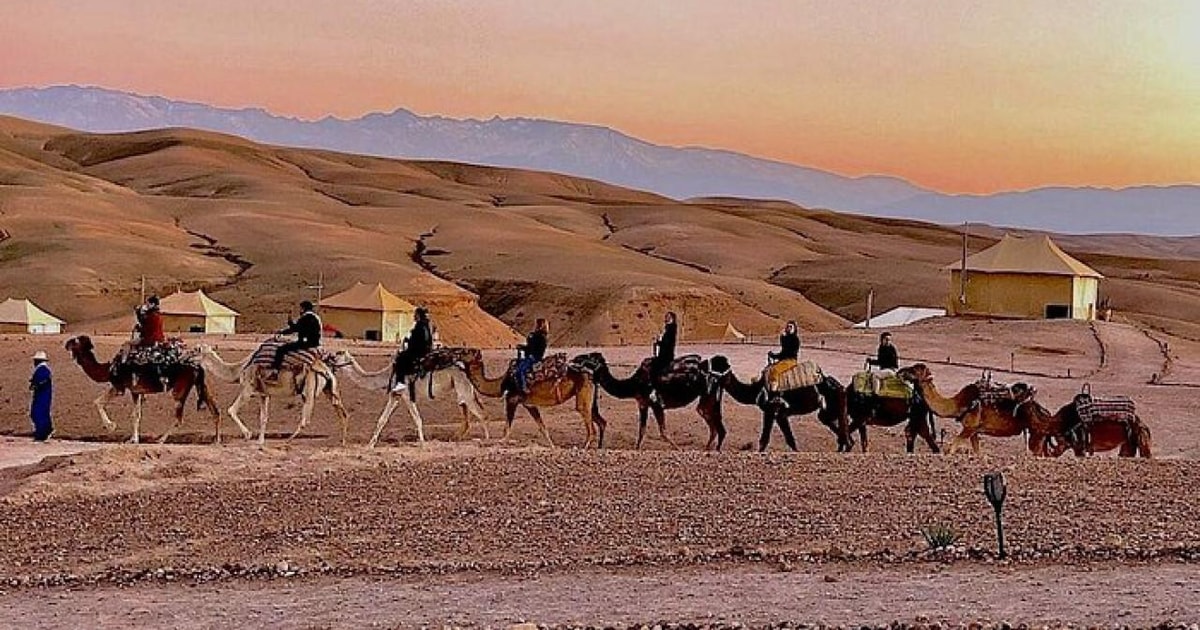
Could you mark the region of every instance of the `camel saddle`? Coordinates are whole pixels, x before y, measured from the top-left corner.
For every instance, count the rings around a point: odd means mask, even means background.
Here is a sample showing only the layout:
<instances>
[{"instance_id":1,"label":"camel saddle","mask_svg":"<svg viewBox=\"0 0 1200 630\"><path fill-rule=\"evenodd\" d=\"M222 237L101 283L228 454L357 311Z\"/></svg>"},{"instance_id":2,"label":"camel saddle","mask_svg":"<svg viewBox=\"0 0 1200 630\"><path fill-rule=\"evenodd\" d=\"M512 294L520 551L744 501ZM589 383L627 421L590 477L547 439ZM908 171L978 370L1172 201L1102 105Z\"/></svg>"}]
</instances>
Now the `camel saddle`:
<instances>
[{"instance_id":1,"label":"camel saddle","mask_svg":"<svg viewBox=\"0 0 1200 630\"><path fill-rule=\"evenodd\" d=\"M852 379L851 387L854 392L864 395L873 395L879 398L891 398L909 401L914 397L914 389L909 383L890 370L876 372L864 371L856 373Z\"/></svg>"},{"instance_id":2,"label":"camel saddle","mask_svg":"<svg viewBox=\"0 0 1200 630\"><path fill-rule=\"evenodd\" d=\"M707 377L708 371L708 364L700 355L688 354L674 359L668 367L659 373L654 385L666 388L679 384L693 381L703 383ZM651 373L654 358L650 357L643 360L638 370Z\"/></svg>"},{"instance_id":3,"label":"camel saddle","mask_svg":"<svg viewBox=\"0 0 1200 630\"><path fill-rule=\"evenodd\" d=\"M764 369L763 376L767 391L774 393L794 390L817 385L824 377L823 373L817 364L811 361L800 362L792 359L787 359L770 364Z\"/></svg>"},{"instance_id":4,"label":"camel saddle","mask_svg":"<svg viewBox=\"0 0 1200 630\"><path fill-rule=\"evenodd\" d=\"M978 380L975 384L979 392L979 396L977 400L980 405L994 407L1004 403L1013 403L1017 402L1016 398L1011 387L999 382L986 378Z\"/></svg>"},{"instance_id":5,"label":"camel saddle","mask_svg":"<svg viewBox=\"0 0 1200 630\"><path fill-rule=\"evenodd\" d=\"M420 359L417 366L418 374L423 375L447 369L465 363L470 349L457 347L446 347L433 350Z\"/></svg>"},{"instance_id":6,"label":"camel saddle","mask_svg":"<svg viewBox=\"0 0 1200 630\"><path fill-rule=\"evenodd\" d=\"M1136 409L1134 401L1127 397L1093 397L1089 392L1076 395L1073 402L1080 420L1085 426L1096 422L1109 421L1130 424L1134 423L1136 419Z\"/></svg>"},{"instance_id":7,"label":"camel saddle","mask_svg":"<svg viewBox=\"0 0 1200 630\"><path fill-rule=\"evenodd\" d=\"M329 355L320 348L306 348L292 351L286 354L283 359L282 369L289 370L297 373L319 361L326 361ZM277 349L286 342L281 340L271 339L260 344L253 354L248 364L268 369L272 368Z\"/></svg>"},{"instance_id":8,"label":"camel saddle","mask_svg":"<svg viewBox=\"0 0 1200 630\"><path fill-rule=\"evenodd\" d=\"M171 338L164 342L144 347L132 346L125 355L125 363L130 366L142 367L147 366L156 366L162 368L187 364L192 364L193 358L188 355L186 347L183 341L177 338Z\"/></svg>"},{"instance_id":9,"label":"camel saddle","mask_svg":"<svg viewBox=\"0 0 1200 630\"><path fill-rule=\"evenodd\" d=\"M553 381L566 377L570 372L578 370L569 360L565 353L555 353L534 364L530 369L525 379L526 387L530 389L538 383ZM516 381L516 370L520 359L514 359L510 361L506 377L511 383Z\"/></svg>"}]
</instances>

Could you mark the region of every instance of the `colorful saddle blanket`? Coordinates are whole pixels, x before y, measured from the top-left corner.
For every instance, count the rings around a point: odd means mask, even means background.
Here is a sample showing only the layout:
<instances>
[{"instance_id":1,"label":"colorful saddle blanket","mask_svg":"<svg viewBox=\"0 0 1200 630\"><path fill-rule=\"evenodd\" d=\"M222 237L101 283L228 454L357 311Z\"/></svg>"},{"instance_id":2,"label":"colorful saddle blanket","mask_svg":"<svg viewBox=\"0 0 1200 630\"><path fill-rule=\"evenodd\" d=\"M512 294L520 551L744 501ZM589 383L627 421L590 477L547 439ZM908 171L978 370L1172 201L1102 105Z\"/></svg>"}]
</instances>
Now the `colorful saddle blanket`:
<instances>
[{"instance_id":1,"label":"colorful saddle blanket","mask_svg":"<svg viewBox=\"0 0 1200 630\"><path fill-rule=\"evenodd\" d=\"M163 343L147 347L130 347L125 356L125 363L131 366L143 366L152 365L163 367L193 363L193 358L188 354L187 349L183 341L177 338L172 338Z\"/></svg>"},{"instance_id":2,"label":"colorful saddle blanket","mask_svg":"<svg viewBox=\"0 0 1200 630\"><path fill-rule=\"evenodd\" d=\"M766 367L763 374L768 392L783 392L817 385L825 377L818 365L811 361L800 362L790 359L777 362Z\"/></svg>"},{"instance_id":3,"label":"colorful saddle blanket","mask_svg":"<svg viewBox=\"0 0 1200 630\"><path fill-rule=\"evenodd\" d=\"M458 364L465 363L471 349L456 347L447 347L432 350L419 361L418 370L420 374L426 374L450 368Z\"/></svg>"},{"instance_id":4,"label":"colorful saddle blanket","mask_svg":"<svg viewBox=\"0 0 1200 630\"><path fill-rule=\"evenodd\" d=\"M994 381L989 378L979 380L975 384L979 392L979 396L978 401L980 405L991 406L995 406L1007 403L1015 403L1016 399L1011 387L1002 383Z\"/></svg>"},{"instance_id":5,"label":"colorful saddle blanket","mask_svg":"<svg viewBox=\"0 0 1200 630\"><path fill-rule=\"evenodd\" d=\"M320 348L309 348L295 350L284 355L282 368L293 371L299 371L310 366L319 361L326 361L328 354ZM277 349L286 342L272 339L264 342L255 350L248 365L270 368L273 364Z\"/></svg>"},{"instance_id":6,"label":"colorful saddle blanket","mask_svg":"<svg viewBox=\"0 0 1200 630\"><path fill-rule=\"evenodd\" d=\"M1129 397L1113 397L1097 398L1085 393L1077 395L1074 399L1076 410L1082 423L1086 425L1102 421L1112 421L1124 423L1133 423L1136 418L1136 410L1135 403Z\"/></svg>"},{"instance_id":7,"label":"colorful saddle blanket","mask_svg":"<svg viewBox=\"0 0 1200 630\"><path fill-rule=\"evenodd\" d=\"M915 392L910 384L890 370L881 370L879 371L864 371L855 374L852 380L852 389L859 394L865 394L874 395L881 398L892 398L906 400L911 400Z\"/></svg>"},{"instance_id":8,"label":"colorful saddle blanket","mask_svg":"<svg viewBox=\"0 0 1200 630\"><path fill-rule=\"evenodd\" d=\"M530 387L537 383L556 380L565 377L573 368L565 353L555 353L532 365L525 377L526 388ZM520 363L520 359L513 359L509 364L507 376L510 380L516 380L516 371Z\"/></svg>"}]
</instances>

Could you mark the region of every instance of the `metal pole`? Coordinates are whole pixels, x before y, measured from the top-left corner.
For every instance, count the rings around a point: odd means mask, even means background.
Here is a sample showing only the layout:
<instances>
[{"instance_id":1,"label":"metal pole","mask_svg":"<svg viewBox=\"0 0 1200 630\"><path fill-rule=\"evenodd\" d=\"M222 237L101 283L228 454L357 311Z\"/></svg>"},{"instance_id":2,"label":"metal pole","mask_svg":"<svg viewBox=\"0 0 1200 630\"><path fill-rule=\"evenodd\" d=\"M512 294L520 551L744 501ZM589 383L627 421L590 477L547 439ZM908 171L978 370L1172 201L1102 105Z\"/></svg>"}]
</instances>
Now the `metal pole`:
<instances>
[{"instance_id":1,"label":"metal pole","mask_svg":"<svg viewBox=\"0 0 1200 630\"><path fill-rule=\"evenodd\" d=\"M873 311L873 306L874 290L873 288L869 290L867 298L867 309L865 326L866 330L871 328L871 322Z\"/></svg>"},{"instance_id":2,"label":"metal pole","mask_svg":"<svg viewBox=\"0 0 1200 630\"><path fill-rule=\"evenodd\" d=\"M968 233L967 223L964 222L963 227L962 250L961 256L960 279L960 293L959 300L960 304L965 305L966 303L965 288L967 269Z\"/></svg>"},{"instance_id":3,"label":"metal pole","mask_svg":"<svg viewBox=\"0 0 1200 630\"><path fill-rule=\"evenodd\" d=\"M140 303L145 303L146 296L145 295L145 277L143 274L140 278Z\"/></svg>"}]
</instances>

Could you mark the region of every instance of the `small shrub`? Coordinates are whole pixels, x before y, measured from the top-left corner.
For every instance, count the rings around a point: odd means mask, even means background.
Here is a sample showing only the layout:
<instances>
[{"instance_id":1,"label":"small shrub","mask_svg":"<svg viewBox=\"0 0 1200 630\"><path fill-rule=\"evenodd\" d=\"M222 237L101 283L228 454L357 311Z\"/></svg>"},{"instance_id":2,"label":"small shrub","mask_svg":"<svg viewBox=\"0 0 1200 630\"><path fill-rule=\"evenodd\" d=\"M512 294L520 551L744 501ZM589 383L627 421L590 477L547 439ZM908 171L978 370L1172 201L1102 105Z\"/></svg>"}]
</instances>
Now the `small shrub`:
<instances>
[{"instance_id":1,"label":"small shrub","mask_svg":"<svg viewBox=\"0 0 1200 630\"><path fill-rule=\"evenodd\" d=\"M953 530L950 526L944 525L933 525L922 528L921 532L930 550L938 550L947 548L955 544L959 539L959 534Z\"/></svg>"}]
</instances>

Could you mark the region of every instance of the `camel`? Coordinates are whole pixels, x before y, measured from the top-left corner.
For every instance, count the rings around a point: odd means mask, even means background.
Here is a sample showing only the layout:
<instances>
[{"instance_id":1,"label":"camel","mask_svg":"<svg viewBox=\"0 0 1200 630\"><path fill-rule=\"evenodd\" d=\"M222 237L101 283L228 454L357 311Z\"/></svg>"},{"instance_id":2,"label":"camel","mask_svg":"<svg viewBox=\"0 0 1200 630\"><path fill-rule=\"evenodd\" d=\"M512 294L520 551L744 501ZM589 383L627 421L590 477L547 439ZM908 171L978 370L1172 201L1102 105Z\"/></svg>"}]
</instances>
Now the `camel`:
<instances>
[{"instance_id":1,"label":"camel","mask_svg":"<svg viewBox=\"0 0 1200 630\"><path fill-rule=\"evenodd\" d=\"M584 448L588 448L595 443L598 449L602 447L606 424L598 408L597 384L591 376L578 369L565 369L559 376L548 379L531 379L528 385L528 393L521 392L514 382L512 375L515 359L510 363L505 375L499 378L489 378L486 374L481 349L466 349L463 359L463 365L471 383L481 395L492 398L503 398L505 402L506 424L503 440L509 440L517 407L524 407L537 424L542 435L550 447L555 447L538 408L560 405L574 398L576 410L583 421L587 435ZM566 364L566 356L561 354L546 357L545 361Z\"/></svg>"},{"instance_id":2,"label":"camel","mask_svg":"<svg viewBox=\"0 0 1200 630\"><path fill-rule=\"evenodd\" d=\"M1075 401L1069 402L1052 415L1034 399L1035 390L1030 389L1018 404L1018 413L1028 417L1031 425L1030 449L1035 455L1057 457L1070 448L1078 458L1116 449L1119 457L1135 457L1152 458L1152 447L1150 431L1135 414L1129 422L1102 417L1085 424L1079 416Z\"/></svg>"},{"instance_id":3,"label":"camel","mask_svg":"<svg viewBox=\"0 0 1200 630\"><path fill-rule=\"evenodd\" d=\"M956 453L964 443L969 443L974 454L980 453L980 434L995 437L1011 437L1020 435L1030 428L1028 423L1015 416L1016 401L1010 398L989 402L982 402L983 390L978 383L968 384L951 398L943 397L934 385L932 372L925 364L916 364L899 370L897 374L915 385L932 413L941 417L955 418L961 422L962 430L953 439L946 452L950 454Z\"/></svg>"},{"instance_id":4,"label":"camel","mask_svg":"<svg viewBox=\"0 0 1200 630\"><path fill-rule=\"evenodd\" d=\"M850 419L847 435L851 437L856 430L859 434L862 452L868 452L867 426L893 427L905 422L906 452L912 454L915 450L916 437L921 436L933 453L939 453L940 449L934 436L935 428L933 416L928 407L917 391L910 400L898 398L878 396L870 391L861 392L857 390L852 379L851 385L847 389L847 413ZM845 445L847 451L852 446L852 442Z\"/></svg>"},{"instance_id":5,"label":"camel","mask_svg":"<svg viewBox=\"0 0 1200 630\"><path fill-rule=\"evenodd\" d=\"M192 389L197 389L197 409L207 406L214 420L214 443L220 443L220 417L218 407L205 382L205 373L202 367L184 363L168 367L163 375L166 380L166 388L157 374L139 373L135 370L111 371L111 362L101 363L96 359L94 344L88 336L70 338L64 345L88 377L95 382L109 385L108 389L93 402L97 409L104 427L110 432L116 430L116 425L107 414L106 407L112 401L123 396L127 390L133 399L132 432L129 443L136 444L140 442L140 425L143 414L143 404L146 396L169 391L175 402L175 421L159 439L158 443L165 443L169 436L182 422L184 407Z\"/></svg>"},{"instance_id":6,"label":"camel","mask_svg":"<svg viewBox=\"0 0 1200 630\"><path fill-rule=\"evenodd\" d=\"M790 425L789 417L817 412L817 419L837 435L839 450L847 450L849 441L847 426L845 389L834 377L826 376L816 385L782 392L777 396L767 396L765 380L760 377L747 384L740 381L733 372L726 357L718 355L710 360L712 371L719 376L720 386L736 401L742 404L757 406L763 412L762 429L759 442L759 452L764 452L769 444L772 426L778 424L787 445L793 452L798 450Z\"/></svg>"},{"instance_id":7,"label":"camel","mask_svg":"<svg viewBox=\"0 0 1200 630\"><path fill-rule=\"evenodd\" d=\"M577 356L571 361L589 372L603 390L618 399L635 399L639 412L639 427L636 448L641 450L647 425L649 412L653 411L660 437L673 448L679 448L665 432L665 410L683 408L698 400L696 410L709 428L709 439L705 450L720 450L727 433L722 418L720 387L698 355L688 355L675 360L667 374L678 373L681 378L660 379L660 383L652 383L651 374L652 358L645 358L633 374L624 379L618 379L612 374L603 354L597 352ZM658 392L657 398L651 396L652 389Z\"/></svg>"},{"instance_id":8,"label":"camel","mask_svg":"<svg viewBox=\"0 0 1200 630\"><path fill-rule=\"evenodd\" d=\"M329 399L341 423L341 444L345 447L349 417L341 399L337 378L332 369L320 360L302 366L298 371L289 369L280 370L277 378L270 378L272 369L253 361L261 348L237 363L226 363L211 346L201 345L196 350L197 359L204 370L225 382L240 384L239 394L228 410L246 440L251 439L252 435L237 413L252 396L261 398L257 444L263 448L272 397L290 398L299 395L303 402L299 424L288 438L288 442L297 437L311 418L317 397L323 394Z\"/></svg>"},{"instance_id":9,"label":"camel","mask_svg":"<svg viewBox=\"0 0 1200 630\"><path fill-rule=\"evenodd\" d=\"M486 415L478 398L478 393L462 368L456 364L424 374L414 380L410 389L402 383L393 387L391 365L374 372L367 372L347 350L336 352L332 364L336 373L346 372L353 383L367 389L388 392L388 401L378 419L374 433L367 446L374 449L381 434L397 407L405 405L416 427L419 445L425 444L424 423L415 399L423 395L430 401L453 393L462 412L462 426L455 439L462 439L470 432L470 418L473 414L483 425L485 439L490 439Z\"/></svg>"}]
</instances>

